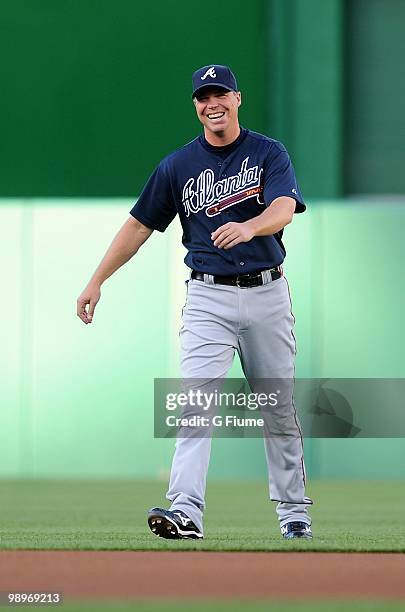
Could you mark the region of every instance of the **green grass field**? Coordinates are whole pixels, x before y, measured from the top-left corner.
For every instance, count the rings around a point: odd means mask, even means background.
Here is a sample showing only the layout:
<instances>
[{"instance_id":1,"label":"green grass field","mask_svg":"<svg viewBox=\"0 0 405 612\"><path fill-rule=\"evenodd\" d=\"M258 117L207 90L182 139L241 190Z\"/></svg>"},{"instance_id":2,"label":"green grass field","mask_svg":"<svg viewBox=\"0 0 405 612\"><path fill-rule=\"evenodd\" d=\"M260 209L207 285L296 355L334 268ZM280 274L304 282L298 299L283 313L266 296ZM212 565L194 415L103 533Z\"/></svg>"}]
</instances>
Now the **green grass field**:
<instances>
[{"instance_id":1,"label":"green grass field","mask_svg":"<svg viewBox=\"0 0 405 612\"><path fill-rule=\"evenodd\" d=\"M0 549L168 550L244 550L259 551L306 550L329 551L390 551L405 552L405 483L401 481L380 482L340 481L313 481L306 492L315 502L312 510L314 541L286 541L281 538L275 512L275 505L267 500L266 482L210 483L207 492L207 508L205 518L205 539L201 541L173 541L157 538L150 533L146 521L147 508L158 505L166 506L165 498L166 482L113 481L4 481L0 482Z\"/></svg>"}]
</instances>

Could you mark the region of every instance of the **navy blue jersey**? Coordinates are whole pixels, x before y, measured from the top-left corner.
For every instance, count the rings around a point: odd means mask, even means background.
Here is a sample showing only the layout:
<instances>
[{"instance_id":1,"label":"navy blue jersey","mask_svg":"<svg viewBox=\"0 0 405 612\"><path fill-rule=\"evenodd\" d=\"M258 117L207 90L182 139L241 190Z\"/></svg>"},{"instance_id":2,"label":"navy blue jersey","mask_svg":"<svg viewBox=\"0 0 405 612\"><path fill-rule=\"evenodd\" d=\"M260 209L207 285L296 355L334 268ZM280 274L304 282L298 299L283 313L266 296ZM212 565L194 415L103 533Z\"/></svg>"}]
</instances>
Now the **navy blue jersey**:
<instances>
[{"instance_id":1,"label":"navy blue jersey","mask_svg":"<svg viewBox=\"0 0 405 612\"><path fill-rule=\"evenodd\" d=\"M304 212L305 207L288 153L280 142L255 132L242 128L238 139L226 147L211 146L202 135L163 159L149 179L130 213L145 226L163 232L178 213L183 229L183 243L188 252L185 258L186 265L194 270L211 274L226 275L253 272L277 266L283 262L285 254L281 231L274 235L255 237L248 242L239 244L226 250L215 247L211 238L211 233L227 222L243 222L262 213L273 200L280 196L288 196L296 199L296 212Z\"/></svg>"}]
</instances>

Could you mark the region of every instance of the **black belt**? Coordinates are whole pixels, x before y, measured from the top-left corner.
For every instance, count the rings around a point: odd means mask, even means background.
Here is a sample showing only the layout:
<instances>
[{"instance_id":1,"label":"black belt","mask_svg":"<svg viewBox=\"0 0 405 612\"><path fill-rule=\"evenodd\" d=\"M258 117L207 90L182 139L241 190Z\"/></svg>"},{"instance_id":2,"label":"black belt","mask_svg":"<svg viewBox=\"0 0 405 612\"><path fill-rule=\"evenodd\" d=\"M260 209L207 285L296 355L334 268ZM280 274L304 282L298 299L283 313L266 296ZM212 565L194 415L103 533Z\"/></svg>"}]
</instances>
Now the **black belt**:
<instances>
[{"instance_id":1,"label":"black belt","mask_svg":"<svg viewBox=\"0 0 405 612\"><path fill-rule=\"evenodd\" d=\"M254 273L250 273L237 275L224 276L220 275L214 275L213 280L215 284L220 284L236 286L246 288L263 285L263 278L261 272ZM282 275L281 267L277 267L265 271L272 273L271 274L271 280L278 280ZM204 273L193 270L191 274L191 278L200 281L204 281Z\"/></svg>"}]
</instances>

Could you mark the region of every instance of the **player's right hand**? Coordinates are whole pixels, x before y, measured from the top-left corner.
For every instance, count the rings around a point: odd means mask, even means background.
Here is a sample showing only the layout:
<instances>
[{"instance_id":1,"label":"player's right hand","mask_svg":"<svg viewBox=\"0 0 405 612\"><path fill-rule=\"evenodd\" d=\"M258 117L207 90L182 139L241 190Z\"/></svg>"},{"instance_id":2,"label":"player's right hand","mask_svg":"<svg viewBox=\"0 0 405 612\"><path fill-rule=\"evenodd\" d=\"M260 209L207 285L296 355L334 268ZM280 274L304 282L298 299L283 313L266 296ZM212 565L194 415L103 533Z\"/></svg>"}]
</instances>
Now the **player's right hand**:
<instances>
[{"instance_id":1,"label":"player's right hand","mask_svg":"<svg viewBox=\"0 0 405 612\"><path fill-rule=\"evenodd\" d=\"M95 285L89 284L82 293L77 300L77 316L86 324L92 323L95 308L100 298L101 294L99 285Z\"/></svg>"}]
</instances>

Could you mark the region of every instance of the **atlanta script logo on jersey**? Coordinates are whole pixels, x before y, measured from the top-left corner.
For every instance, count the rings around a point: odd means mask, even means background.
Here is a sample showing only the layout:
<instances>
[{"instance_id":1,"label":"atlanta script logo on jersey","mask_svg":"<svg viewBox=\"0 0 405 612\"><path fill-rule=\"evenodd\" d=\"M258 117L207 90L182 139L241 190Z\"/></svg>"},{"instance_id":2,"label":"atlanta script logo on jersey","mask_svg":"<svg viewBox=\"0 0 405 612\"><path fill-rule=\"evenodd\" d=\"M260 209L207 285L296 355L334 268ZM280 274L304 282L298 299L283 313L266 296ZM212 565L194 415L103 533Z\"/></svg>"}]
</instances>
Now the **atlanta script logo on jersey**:
<instances>
[{"instance_id":1,"label":"atlanta script logo on jersey","mask_svg":"<svg viewBox=\"0 0 405 612\"><path fill-rule=\"evenodd\" d=\"M225 209L252 197L257 196L258 203L264 204L260 194L264 191L261 182L261 177L263 170L259 170L258 166L248 167L249 157L246 157L241 164L241 170L235 175L221 179L216 182L214 173L211 169L207 169L201 172L196 180L193 178L188 179L183 189L182 196L182 200L187 218L192 213L196 213L205 208L206 215L210 217L217 215Z\"/></svg>"}]
</instances>

